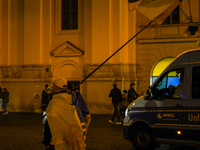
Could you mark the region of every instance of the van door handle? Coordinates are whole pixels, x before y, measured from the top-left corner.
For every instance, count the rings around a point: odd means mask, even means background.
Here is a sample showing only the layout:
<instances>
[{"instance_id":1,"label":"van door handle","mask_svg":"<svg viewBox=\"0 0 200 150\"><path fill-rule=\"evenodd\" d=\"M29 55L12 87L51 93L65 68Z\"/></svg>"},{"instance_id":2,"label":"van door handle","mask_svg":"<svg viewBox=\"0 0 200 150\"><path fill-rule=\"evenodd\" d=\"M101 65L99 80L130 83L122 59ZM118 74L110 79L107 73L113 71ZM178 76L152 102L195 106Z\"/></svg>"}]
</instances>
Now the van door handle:
<instances>
[{"instance_id":1,"label":"van door handle","mask_svg":"<svg viewBox=\"0 0 200 150\"><path fill-rule=\"evenodd\" d=\"M179 104L177 104L173 107L180 108L184 107L183 106Z\"/></svg>"}]
</instances>

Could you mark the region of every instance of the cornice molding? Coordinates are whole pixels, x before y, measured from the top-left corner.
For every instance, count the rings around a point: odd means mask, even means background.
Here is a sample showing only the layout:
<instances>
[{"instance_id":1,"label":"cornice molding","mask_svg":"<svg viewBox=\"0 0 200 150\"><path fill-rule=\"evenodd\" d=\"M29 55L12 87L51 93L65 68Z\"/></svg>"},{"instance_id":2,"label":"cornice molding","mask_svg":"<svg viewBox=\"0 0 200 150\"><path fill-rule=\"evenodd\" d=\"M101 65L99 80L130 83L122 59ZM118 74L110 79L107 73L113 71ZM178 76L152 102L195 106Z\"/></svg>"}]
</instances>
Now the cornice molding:
<instances>
[{"instance_id":1,"label":"cornice molding","mask_svg":"<svg viewBox=\"0 0 200 150\"><path fill-rule=\"evenodd\" d=\"M58 57L81 57L84 53L84 51L80 49L68 41L67 41L57 49L50 53L51 56Z\"/></svg>"},{"instance_id":2,"label":"cornice molding","mask_svg":"<svg viewBox=\"0 0 200 150\"><path fill-rule=\"evenodd\" d=\"M150 39L138 39L139 44L149 44L164 43L184 43L182 42L187 43L196 42L200 40L200 37L196 37L190 38L192 37L188 38L190 37L186 38L162 38L156 39L158 38Z\"/></svg>"}]
</instances>

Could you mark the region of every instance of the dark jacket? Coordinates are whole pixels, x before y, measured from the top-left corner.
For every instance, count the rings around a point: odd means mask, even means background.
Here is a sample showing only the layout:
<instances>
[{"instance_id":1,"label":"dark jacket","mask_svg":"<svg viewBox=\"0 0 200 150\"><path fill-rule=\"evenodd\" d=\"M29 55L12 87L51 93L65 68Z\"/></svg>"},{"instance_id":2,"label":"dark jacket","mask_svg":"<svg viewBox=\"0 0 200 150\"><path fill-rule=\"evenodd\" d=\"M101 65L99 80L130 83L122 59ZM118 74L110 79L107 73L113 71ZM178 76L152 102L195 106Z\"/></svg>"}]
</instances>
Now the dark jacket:
<instances>
[{"instance_id":1,"label":"dark jacket","mask_svg":"<svg viewBox=\"0 0 200 150\"><path fill-rule=\"evenodd\" d=\"M137 99L138 95L138 94L135 90L134 88L130 88L128 91L128 101L130 104L133 100Z\"/></svg>"},{"instance_id":2,"label":"dark jacket","mask_svg":"<svg viewBox=\"0 0 200 150\"><path fill-rule=\"evenodd\" d=\"M119 89L116 87L114 87L111 91L109 95L109 97L112 97L112 103L120 103L122 99L122 95L120 89Z\"/></svg>"},{"instance_id":3,"label":"dark jacket","mask_svg":"<svg viewBox=\"0 0 200 150\"><path fill-rule=\"evenodd\" d=\"M42 92L41 108L42 109L40 110L45 111L48 105L48 104L52 98L52 93L47 93L44 89Z\"/></svg>"},{"instance_id":4,"label":"dark jacket","mask_svg":"<svg viewBox=\"0 0 200 150\"><path fill-rule=\"evenodd\" d=\"M1 86L0 89L0 98L3 98L3 92Z\"/></svg>"},{"instance_id":5,"label":"dark jacket","mask_svg":"<svg viewBox=\"0 0 200 150\"><path fill-rule=\"evenodd\" d=\"M44 138L42 142L45 146L51 145L50 144L50 142L52 137L49 125L47 120L46 120L44 128Z\"/></svg>"},{"instance_id":6,"label":"dark jacket","mask_svg":"<svg viewBox=\"0 0 200 150\"><path fill-rule=\"evenodd\" d=\"M128 105L127 96L126 94L122 94L122 100L120 104L120 107L118 107L122 110L126 109Z\"/></svg>"},{"instance_id":7,"label":"dark jacket","mask_svg":"<svg viewBox=\"0 0 200 150\"><path fill-rule=\"evenodd\" d=\"M3 101L4 103L8 103L9 101L9 92L7 90L3 92Z\"/></svg>"}]
</instances>

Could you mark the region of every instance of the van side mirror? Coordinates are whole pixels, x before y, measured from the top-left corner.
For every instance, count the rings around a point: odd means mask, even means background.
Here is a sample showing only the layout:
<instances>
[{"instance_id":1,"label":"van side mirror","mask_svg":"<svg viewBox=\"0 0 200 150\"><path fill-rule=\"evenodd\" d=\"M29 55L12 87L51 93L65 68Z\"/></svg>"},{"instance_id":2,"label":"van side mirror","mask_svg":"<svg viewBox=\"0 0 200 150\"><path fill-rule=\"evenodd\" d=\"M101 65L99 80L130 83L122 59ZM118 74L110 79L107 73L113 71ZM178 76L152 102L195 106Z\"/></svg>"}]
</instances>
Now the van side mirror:
<instances>
[{"instance_id":1,"label":"van side mirror","mask_svg":"<svg viewBox=\"0 0 200 150\"><path fill-rule=\"evenodd\" d=\"M144 97L146 100L150 100L151 98L151 96L149 90L148 88Z\"/></svg>"}]
</instances>

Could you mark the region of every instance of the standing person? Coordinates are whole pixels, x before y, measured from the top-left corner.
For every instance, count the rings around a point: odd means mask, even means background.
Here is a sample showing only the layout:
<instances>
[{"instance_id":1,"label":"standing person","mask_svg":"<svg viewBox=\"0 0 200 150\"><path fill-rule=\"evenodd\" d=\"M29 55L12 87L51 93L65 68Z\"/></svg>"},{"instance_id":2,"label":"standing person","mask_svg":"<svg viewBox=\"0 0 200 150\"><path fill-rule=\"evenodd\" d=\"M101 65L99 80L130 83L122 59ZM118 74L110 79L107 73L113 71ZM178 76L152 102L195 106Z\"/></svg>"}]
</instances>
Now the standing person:
<instances>
[{"instance_id":1,"label":"standing person","mask_svg":"<svg viewBox=\"0 0 200 150\"><path fill-rule=\"evenodd\" d=\"M182 98L183 90L183 85L184 75L182 72L180 76L179 83L180 83L175 90L173 95L171 96L174 98Z\"/></svg>"},{"instance_id":2,"label":"standing person","mask_svg":"<svg viewBox=\"0 0 200 150\"><path fill-rule=\"evenodd\" d=\"M4 111L3 115L7 115L8 113L6 109L7 104L9 101L9 93L6 88L3 88L3 102L2 106L4 110Z\"/></svg>"},{"instance_id":3,"label":"standing person","mask_svg":"<svg viewBox=\"0 0 200 150\"><path fill-rule=\"evenodd\" d=\"M127 96L127 90L124 90L122 96L122 100L119 107L120 109L120 114L122 118L123 120L125 116L125 111L128 105Z\"/></svg>"},{"instance_id":4,"label":"standing person","mask_svg":"<svg viewBox=\"0 0 200 150\"><path fill-rule=\"evenodd\" d=\"M112 117L111 120L108 121L111 123L113 123L114 120L117 115L118 122L115 123L117 124L121 124L121 119L119 113L119 103L121 102L122 98L121 90L117 88L117 84L115 82L113 85L113 88L110 92L109 97L112 97L112 101L114 108L114 112Z\"/></svg>"},{"instance_id":5,"label":"standing person","mask_svg":"<svg viewBox=\"0 0 200 150\"><path fill-rule=\"evenodd\" d=\"M49 103L52 98L52 89L49 85L46 89L47 90L43 90L42 93L41 108L41 109L43 113L42 119L43 127L45 125L46 115L46 109ZM44 129L43 130L44 132Z\"/></svg>"},{"instance_id":6,"label":"standing person","mask_svg":"<svg viewBox=\"0 0 200 150\"><path fill-rule=\"evenodd\" d=\"M46 145L46 149L53 150L66 150L73 149L84 150L86 145L85 142L85 137L83 133L82 124L81 125L80 120L78 117L76 108L72 103L72 96L67 93L66 91L67 83L66 79L62 77L61 77L50 79L53 84L52 90L53 96L52 100L49 103L47 107L46 112L47 119L45 124L45 128L43 144Z\"/></svg>"},{"instance_id":7,"label":"standing person","mask_svg":"<svg viewBox=\"0 0 200 150\"><path fill-rule=\"evenodd\" d=\"M41 109L43 112L47 110L46 109L48 105L48 104L52 98L52 89L49 85L45 90L42 91L42 95L40 96L42 96L41 105Z\"/></svg>"},{"instance_id":8,"label":"standing person","mask_svg":"<svg viewBox=\"0 0 200 150\"><path fill-rule=\"evenodd\" d=\"M2 112L2 108L3 98L3 92L1 86L0 89L0 112Z\"/></svg>"},{"instance_id":9,"label":"standing person","mask_svg":"<svg viewBox=\"0 0 200 150\"><path fill-rule=\"evenodd\" d=\"M128 100L129 104L136 99L138 99L136 98L140 95L135 91L135 83L131 83L130 85L130 89L128 91Z\"/></svg>"}]
</instances>

